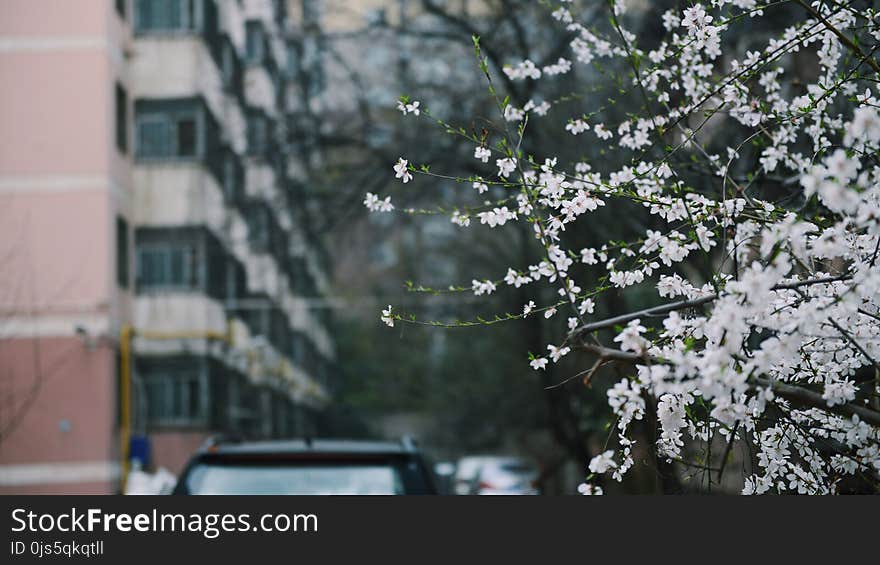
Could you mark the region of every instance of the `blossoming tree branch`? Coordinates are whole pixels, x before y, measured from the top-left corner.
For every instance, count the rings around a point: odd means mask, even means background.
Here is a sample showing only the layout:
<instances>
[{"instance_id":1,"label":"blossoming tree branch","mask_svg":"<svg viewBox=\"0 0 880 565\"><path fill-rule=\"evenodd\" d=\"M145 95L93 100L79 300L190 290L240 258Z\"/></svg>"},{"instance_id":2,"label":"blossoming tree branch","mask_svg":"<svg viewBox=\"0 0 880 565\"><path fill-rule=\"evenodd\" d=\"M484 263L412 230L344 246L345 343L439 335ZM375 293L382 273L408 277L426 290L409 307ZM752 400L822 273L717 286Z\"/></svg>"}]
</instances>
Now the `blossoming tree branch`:
<instances>
[{"instance_id":1,"label":"blossoming tree branch","mask_svg":"<svg viewBox=\"0 0 880 565\"><path fill-rule=\"evenodd\" d=\"M601 474L620 480L635 465L633 422L649 417L657 423L653 449L657 458L700 466L688 444L718 440L747 443L756 463L742 485L742 493L835 493L842 481L855 477L877 489L880 481L880 99L877 95L879 77L880 15L868 2L719 0L689 3L661 14L662 38L644 38L627 29L633 18L623 0L608 0L603 25L587 25L578 20L589 8L564 0L549 7L561 33L571 34L568 54L541 68L530 60L511 61L504 71L511 81L534 81L536 97L519 108L497 90L477 37L475 52L498 112L492 127L479 134L430 114L430 101L401 98L397 109L418 122L433 125L471 145L486 174L465 178L400 158L393 170L401 182L459 183L462 205L435 209L463 229L501 229L508 223L527 223L545 254L535 264L513 265L495 278L443 289L482 296L531 285L552 285L557 301L523 303L522 311L453 322L419 320L389 305L380 315L385 324L424 323L438 326L513 323L529 316L542 316L564 327L564 338L523 360L537 372L575 352L584 352L584 381L605 365L619 365L624 375L606 393L615 424L607 449L590 460L582 493L601 493L593 480ZM596 109L579 107L578 98L541 99L540 88L582 67L616 62L627 72L619 97ZM624 221L634 205L643 209L649 219L633 239L583 247L565 236L566 229L598 212L618 210ZM575 160L523 150L529 139L529 122L556 117L569 146L603 145L605 158ZM643 291L650 287L655 306L606 318L594 315L607 293ZM390 196L366 195L365 206L379 213L395 210ZM627 104L624 120L606 121L617 103Z\"/></svg>"}]
</instances>

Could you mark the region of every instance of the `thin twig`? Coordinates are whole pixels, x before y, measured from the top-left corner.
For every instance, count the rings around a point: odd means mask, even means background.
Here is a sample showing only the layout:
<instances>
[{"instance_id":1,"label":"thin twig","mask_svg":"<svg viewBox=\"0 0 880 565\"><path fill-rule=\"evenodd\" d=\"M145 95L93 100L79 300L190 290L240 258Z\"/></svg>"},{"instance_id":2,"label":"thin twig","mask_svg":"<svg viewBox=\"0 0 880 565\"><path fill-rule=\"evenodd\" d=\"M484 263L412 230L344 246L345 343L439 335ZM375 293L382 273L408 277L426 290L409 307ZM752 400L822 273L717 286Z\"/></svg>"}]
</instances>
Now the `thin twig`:
<instances>
[{"instance_id":1,"label":"thin twig","mask_svg":"<svg viewBox=\"0 0 880 565\"><path fill-rule=\"evenodd\" d=\"M563 386L569 382L583 375L586 375L583 380L584 386L589 386L591 380L596 371L604 365L608 360L600 356L590 369L580 372L558 383L545 387L545 390L551 390Z\"/></svg>"}]
</instances>

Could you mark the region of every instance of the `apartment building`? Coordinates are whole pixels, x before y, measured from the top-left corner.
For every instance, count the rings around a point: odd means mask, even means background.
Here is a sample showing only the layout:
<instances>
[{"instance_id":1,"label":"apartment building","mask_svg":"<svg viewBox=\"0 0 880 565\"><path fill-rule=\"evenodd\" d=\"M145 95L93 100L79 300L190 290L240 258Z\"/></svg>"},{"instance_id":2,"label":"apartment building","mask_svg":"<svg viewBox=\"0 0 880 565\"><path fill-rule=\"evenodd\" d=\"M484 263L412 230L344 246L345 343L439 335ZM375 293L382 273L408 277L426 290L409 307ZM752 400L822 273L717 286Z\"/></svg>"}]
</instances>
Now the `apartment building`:
<instances>
[{"instance_id":1,"label":"apartment building","mask_svg":"<svg viewBox=\"0 0 880 565\"><path fill-rule=\"evenodd\" d=\"M11 0L0 4L0 77L8 87L0 93L0 492L117 492L131 456L176 471L210 433L234 433L254 437L281 437L313 433L313 415L328 403L335 346L320 298L327 290L327 258L308 227L306 194L287 172L294 168L285 127L287 50L285 37L292 25L285 2L277 0L97 0L93 1Z\"/></svg>"}]
</instances>

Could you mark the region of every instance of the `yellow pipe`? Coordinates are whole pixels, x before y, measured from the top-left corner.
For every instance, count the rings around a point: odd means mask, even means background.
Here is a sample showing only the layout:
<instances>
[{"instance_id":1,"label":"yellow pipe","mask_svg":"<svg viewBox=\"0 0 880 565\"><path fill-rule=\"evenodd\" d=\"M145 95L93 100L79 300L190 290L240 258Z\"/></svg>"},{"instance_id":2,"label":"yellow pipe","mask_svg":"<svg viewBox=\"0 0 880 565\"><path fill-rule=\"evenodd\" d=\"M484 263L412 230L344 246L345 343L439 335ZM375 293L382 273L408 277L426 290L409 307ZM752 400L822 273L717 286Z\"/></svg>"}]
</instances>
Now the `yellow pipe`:
<instances>
[{"instance_id":1,"label":"yellow pipe","mask_svg":"<svg viewBox=\"0 0 880 565\"><path fill-rule=\"evenodd\" d=\"M204 339L229 342L229 332L203 331L186 331L170 332L148 331L140 331L137 336L150 340L163 340L186 339Z\"/></svg>"},{"instance_id":2,"label":"yellow pipe","mask_svg":"<svg viewBox=\"0 0 880 565\"><path fill-rule=\"evenodd\" d=\"M121 405L120 416L121 466L121 489L124 494L129 470L129 455L131 431L131 341L133 333L133 328L127 324L122 327L120 334L120 401Z\"/></svg>"}]
</instances>

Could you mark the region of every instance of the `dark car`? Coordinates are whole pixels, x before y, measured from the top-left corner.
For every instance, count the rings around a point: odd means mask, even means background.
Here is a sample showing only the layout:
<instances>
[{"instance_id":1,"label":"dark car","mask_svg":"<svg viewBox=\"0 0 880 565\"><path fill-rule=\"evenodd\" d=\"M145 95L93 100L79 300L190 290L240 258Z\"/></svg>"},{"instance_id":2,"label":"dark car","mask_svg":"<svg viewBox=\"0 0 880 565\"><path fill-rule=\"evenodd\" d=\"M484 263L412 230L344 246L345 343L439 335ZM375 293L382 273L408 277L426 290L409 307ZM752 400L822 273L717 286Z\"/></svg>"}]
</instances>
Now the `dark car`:
<instances>
[{"instance_id":1,"label":"dark car","mask_svg":"<svg viewBox=\"0 0 880 565\"><path fill-rule=\"evenodd\" d=\"M186 495L217 494L296 495L421 495L438 494L430 466L412 441L385 442L331 440L291 440L248 442L212 441L195 454L178 480L173 494Z\"/></svg>"}]
</instances>

